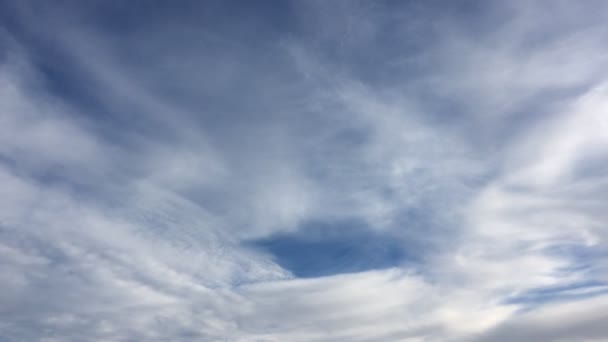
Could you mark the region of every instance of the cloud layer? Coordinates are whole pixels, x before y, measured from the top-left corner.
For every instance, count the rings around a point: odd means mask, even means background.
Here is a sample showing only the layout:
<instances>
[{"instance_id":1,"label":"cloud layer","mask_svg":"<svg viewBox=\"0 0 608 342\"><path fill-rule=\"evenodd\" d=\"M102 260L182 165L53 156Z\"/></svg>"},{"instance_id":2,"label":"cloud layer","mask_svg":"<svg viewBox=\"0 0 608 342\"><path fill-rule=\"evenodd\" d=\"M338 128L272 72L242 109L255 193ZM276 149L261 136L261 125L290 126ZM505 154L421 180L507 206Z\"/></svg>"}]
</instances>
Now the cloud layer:
<instances>
[{"instance_id":1,"label":"cloud layer","mask_svg":"<svg viewBox=\"0 0 608 342\"><path fill-rule=\"evenodd\" d=\"M0 341L128 341L133 340L244 341L605 341L608 245L606 204L608 200L608 64L606 5L598 1L528 1L472 3L321 1L260 4L212 1L153 6L140 0L124 4L100 1L45 4L11 1L0 6L0 279Z\"/></svg>"}]
</instances>

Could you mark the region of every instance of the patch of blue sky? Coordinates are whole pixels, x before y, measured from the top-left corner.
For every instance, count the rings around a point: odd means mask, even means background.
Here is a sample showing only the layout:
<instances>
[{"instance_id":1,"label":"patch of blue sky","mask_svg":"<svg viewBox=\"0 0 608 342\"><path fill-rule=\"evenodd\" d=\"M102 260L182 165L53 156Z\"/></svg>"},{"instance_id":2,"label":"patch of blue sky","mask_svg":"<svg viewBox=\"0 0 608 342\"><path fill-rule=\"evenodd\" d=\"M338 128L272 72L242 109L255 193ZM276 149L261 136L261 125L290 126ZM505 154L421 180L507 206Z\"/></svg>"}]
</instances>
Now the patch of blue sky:
<instances>
[{"instance_id":1,"label":"patch of blue sky","mask_svg":"<svg viewBox=\"0 0 608 342\"><path fill-rule=\"evenodd\" d=\"M280 266L288 270L297 277L307 278L333 275L337 274L362 272L370 270L404 266L405 263L412 262L413 258L402 240L390 234L374 231L367 227L363 223L351 220L335 222L311 222L306 224L297 231L292 233L282 233L251 241L250 245L270 253Z\"/></svg>"},{"instance_id":2,"label":"patch of blue sky","mask_svg":"<svg viewBox=\"0 0 608 342\"><path fill-rule=\"evenodd\" d=\"M608 282L593 280L586 280L586 281L563 285L539 288L527 291L509 298L505 302L509 304L521 304L528 308L532 308L544 304L560 301L567 301L578 300L608 294Z\"/></svg>"}]
</instances>

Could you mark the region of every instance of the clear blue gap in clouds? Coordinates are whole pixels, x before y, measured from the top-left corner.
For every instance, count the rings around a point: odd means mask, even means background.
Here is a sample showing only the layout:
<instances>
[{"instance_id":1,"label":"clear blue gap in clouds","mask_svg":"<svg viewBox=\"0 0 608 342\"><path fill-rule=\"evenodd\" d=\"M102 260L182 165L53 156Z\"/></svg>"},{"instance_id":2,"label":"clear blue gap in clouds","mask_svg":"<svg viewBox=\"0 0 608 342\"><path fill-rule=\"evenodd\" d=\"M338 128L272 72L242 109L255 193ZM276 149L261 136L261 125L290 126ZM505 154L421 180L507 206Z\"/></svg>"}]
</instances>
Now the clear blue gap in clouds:
<instances>
[{"instance_id":1,"label":"clear blue gap in clouds","mask_svg":"<svg viewBox=\"0 0 608 342\"><path fill-rule=\"evenodd\" d=\"M302 224L297 231L290 233L278 233L268 237L251 241L247 244L265 251L273 255L277 263L298 277L308 278L312 277L329 276L337 274L361 272L370 270L404 266L405 261L413 262L414 258L406 249L405 242L390 233L371 230L362 222L355 220L343 220L335 222L323 222L315 221Z\"/></svg>"},{"instance_id":2,"label":"clear blue gap in clouds","mask_svg":"<svg viewBox=\"0 0 608 342\"><path fill-rule=\"evenodd\" d=\"M526 308L532 309L547 303L563 301L569 301L594 297L608 294L608 282L596 280L587 280L587 281L563 285L533 289L524 293L516 295L504 301L508 304L521 304Z\"/></svg>"}]
</instances>

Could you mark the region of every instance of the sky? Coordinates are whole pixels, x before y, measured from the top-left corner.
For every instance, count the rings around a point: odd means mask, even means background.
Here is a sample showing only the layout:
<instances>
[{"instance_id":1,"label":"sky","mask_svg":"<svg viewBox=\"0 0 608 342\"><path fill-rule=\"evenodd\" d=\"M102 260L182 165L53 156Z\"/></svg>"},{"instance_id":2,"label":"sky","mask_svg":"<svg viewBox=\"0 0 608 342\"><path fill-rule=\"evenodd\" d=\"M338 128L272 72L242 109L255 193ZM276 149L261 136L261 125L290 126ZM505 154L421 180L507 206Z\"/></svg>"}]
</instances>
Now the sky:
<instances>
[{"instance_id":1,"label":"sky","mask_svg":"<svg viewBox=\"0 0 608 342\"><path fill-rule=\"evenodd\" d=\"M608 2L599 1L435 1L231 1L0 0L0 341L209 341L220 342L349 341L500 342L507 341L588 342L608 340L608 134Z\"/></svg>"}]
</instances>

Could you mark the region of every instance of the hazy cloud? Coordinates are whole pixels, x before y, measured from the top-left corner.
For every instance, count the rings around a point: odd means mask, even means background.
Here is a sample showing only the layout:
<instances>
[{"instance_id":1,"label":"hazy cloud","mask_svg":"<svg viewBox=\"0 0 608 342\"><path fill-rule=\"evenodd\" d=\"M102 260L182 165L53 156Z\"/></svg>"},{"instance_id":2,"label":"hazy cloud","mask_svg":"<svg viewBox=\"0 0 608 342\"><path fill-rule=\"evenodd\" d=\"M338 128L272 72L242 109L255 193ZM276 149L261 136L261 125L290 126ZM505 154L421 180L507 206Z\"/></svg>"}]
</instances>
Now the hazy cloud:
<instances>
[{"instance_id":1,"label":"hazy cloud","mask_svg":"<svg viewBox=\"0 0 608 342\"><path fill-rule=\"evenodd\" d=\"M159 340L216 341L600 341L608 336L602 324L608 287L605 203L608 199L608 94L606 90L606 5L599 1L530 1L472 3L320 1L252 5L244 2L183 2L176 4L73 2L54 4L10 1L0 6L0 284L0 341Z\"/></svg>"}]
</instances>

